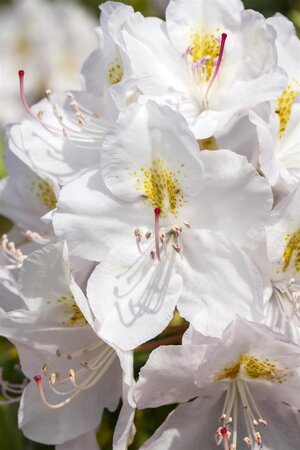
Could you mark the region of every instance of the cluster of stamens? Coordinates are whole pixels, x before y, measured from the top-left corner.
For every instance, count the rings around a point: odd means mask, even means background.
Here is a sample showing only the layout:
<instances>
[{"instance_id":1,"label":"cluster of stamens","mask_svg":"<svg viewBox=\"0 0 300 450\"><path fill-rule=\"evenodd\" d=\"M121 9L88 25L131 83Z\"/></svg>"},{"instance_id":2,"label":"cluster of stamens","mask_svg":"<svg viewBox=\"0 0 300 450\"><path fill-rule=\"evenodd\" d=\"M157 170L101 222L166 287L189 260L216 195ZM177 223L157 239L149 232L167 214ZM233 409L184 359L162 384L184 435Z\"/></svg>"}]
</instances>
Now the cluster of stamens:
<instances>
[{"instance_id":1,"label":"cluster of stamens","mask_svg":"<svg viewBox=\"0 0 300 450\"><path fill-rule=\"evenodd\" d=\"M69 124L67 123L59 105L53 101L51 89L46 89L45 94L46 98L51 106L53 114L57 122L58 127L44 120L44 111L40 110L36 115L31 111L26 99L24 89L24 71L20 69L19 74L21 99L28 114L50 132L65 138L69 140L73 140L77 142L95 142L103 139L104 133L107 129L99 119L99 115L95 112L91 111L82 105L78 103L73 94L69 92L66 96L71 107L68 119L75 119L75 123Z\"/></svg>"},{"instance_id":2,"label":"cluster of stamens","mask_svg":"<svg viewBox=\"0 0 300 450\"><path fill-rule=\"evenodd\" d=\"M2 254L7 261L8 265L5 265L6 269L13 269L20 268L22 265L25 258L25 257L20 249L18 249L13 241L9 241L7 235L3 234L1 238L0 245L0 249L2 253Z\"/></svg>"},{"instance_id":3,"label":"cluster of stamens","mask_svg":"<svg viewBox=\"0 0 300 450\"><path fill-rule=\"evenodd\" d=\"M170 241L173 249L176 253L181 254L183 246L180 240L180 236L183 231L183 227L176 224L171 226L167 229L164 227L160 227L160 208L154 208L154 231L155 247L150 249L150 256L153 261L157 260L161 262L161 255L164 250L165 254L167 249L167 245ZM150 239L153 234L152 230L147 230L145 233L140 227L134 228L134 234L139 251L142 253L141 246L142 238L145 237L147 241ZM191 229L191 224L186 220L182 223L187 229Z\"/></svg>"},{"instance_id":4,"label":"cluster of stamens","mask_svg":"<svg viewBox=\"0 0 300 450\"><path fill-rule=\"evenodd\" d=\"M206 90L202 93L204 93L203 107L207 107L208 97L209 93L216 78L218 74L222 62L227 35L226 33L222 33L221 37L217 36L215 38L217 42L220 46L218 57L211 61L212 57L209 55L205 55L201 57L201 59L194 60L192 56L196 46L192 44L188 46L182 56L185 61L187 66L191 71L194 80L200 87L204 85L206 86ZM212 62L214 69L212 75L210 76L207 71L207 63Z\"/></svg>"},{"instance_id":5,"label":"cluster of stamens","mask_svg":"<svg viewBox=\"0 0 300 450\"><path fill-rule=\"evenodd\" d=\"M260 425L266 426L267 424L266 420L262 417L254 398L247 383L237 379L235 381L231 382L228 387L222 413L219 419L220 425L216 431L215 439L218 446L223 445L224 450L237 450L238 430L237 431L238 410L238 404L241 400L247 432L247 434L243 439L248 449L258 450L263 448L262 438L260 432L256 429ZM232 427L232 433L230 430Z\"/></svg>"},{"instance_id":6,"label":"cluster of stamens","mask_svg":"<svg viewBox=\"0 0 300 450\"><path fill-rule=\"evenodd\" d=\"M116 357L115 351L110 347L106 345L103 341L97 341L75 352L65 354L59 349L56 350L56 357L70 362L74 360L80 367L77 371L72 367L67 370L64 377L60 371L51 371L51 367L49 363L44 363L41 369L43 376L47 381L48 387L58 396L62 396L66 397L63 401L56 403L50 403L47 399L44 391L42 377L41 375L36 375L34 379L36 383L42 400L46 406L53 409L57 409L63 407L79 395L82 391L90 388L96 384L104 375L112 364ZM108 347L103 349L104 346Z\"/></svg>"}]
</instances>

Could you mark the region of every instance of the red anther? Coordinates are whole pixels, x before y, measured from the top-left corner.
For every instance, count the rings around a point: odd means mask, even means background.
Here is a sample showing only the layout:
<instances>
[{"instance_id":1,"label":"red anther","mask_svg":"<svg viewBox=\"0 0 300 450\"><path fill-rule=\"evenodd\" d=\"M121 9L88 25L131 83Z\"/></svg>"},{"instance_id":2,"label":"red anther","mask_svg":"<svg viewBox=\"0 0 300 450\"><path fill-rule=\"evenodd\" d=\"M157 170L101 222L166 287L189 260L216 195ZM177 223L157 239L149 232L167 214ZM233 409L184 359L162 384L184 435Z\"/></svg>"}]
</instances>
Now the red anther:
<instances>
[{"instance_id":1,"label":"red anther","mask_svg":"<svg viewBox=\"0 0 300 450\"><path fill-rule=\"evenodd\" d=\"M21 77L24 77L25 72L23 71L25 70L19 70L18 74L20 78Z\"/></svg>"},{"instance_id":2,"label":"red anther","mask_svg":"<svg viewBox=\"0 0 300 450\"><path fill-rule=\"evenodd\" d=\"M154 209L155 215L160 215L161 211L162 210L158 207L157 207Z\"/></svg>"},{"instance_id":3,"label":"red anther","mask_svg":"<svg viewBox=\"0 0 300 450\"><path fill-rule=\"evenodd\" d=\"M226 427L222 427L220 430L220 433L223 435L227 434L227 428Z\"/></svg>"},{"instance_id":4,"label":"red anther","mask_svg":"<svg viewBox=\"0 0 300 450\"><path fill-rule=\"evenodd\" d=\"M34 381L37 383L41 382L41 376L40 375L36 375L35 377L34 375Z\"/></svg>"}]
</instances>

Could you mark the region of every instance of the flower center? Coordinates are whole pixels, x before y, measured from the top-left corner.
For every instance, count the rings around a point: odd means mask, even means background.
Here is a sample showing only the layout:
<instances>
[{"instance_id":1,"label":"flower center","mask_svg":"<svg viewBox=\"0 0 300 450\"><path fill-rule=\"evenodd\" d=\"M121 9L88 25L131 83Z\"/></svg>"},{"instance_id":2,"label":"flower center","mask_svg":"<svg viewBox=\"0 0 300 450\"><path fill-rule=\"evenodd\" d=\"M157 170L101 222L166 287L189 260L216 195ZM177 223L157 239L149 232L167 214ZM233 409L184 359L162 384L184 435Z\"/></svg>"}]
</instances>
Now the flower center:
<instances>
[{"instance_id":1,"label":"flower center","mask_svg":"<svg viewBox=\"0 0 300 450\"><path fill-rule=\"evenodd\" d=\"M220 50L220 41L215 34L207 32L203 26L191 36L190 40L192 48L190 52L194 62L203 61L203 72L205 72L203 76L204 81L209 81L213 73L216 61L218 57ZM220 30L216 30L217 33Z\"/></svg>"},{"instance_id":2,"label":"flower center","mask_svg":"<svg viewBox=\"0 0 300 450\"><path fill-rule=\"evenodd\" d=\"M107 71L107 78L110 84L113 85L119 83L122 79L124 74L121 59L117 58L111 62L108 66Z\"/></svg>"},{"instance_id":3,"label":"flower center","mask_svg":"<svg viewBox=\"0 0 300 450\"><path fill-rule=\"evenodd\" d=\"M263 380L275 383L281 383L286 380L287 372L286 370L277 367L275 363L266 358L262 359L250 354L241 354L238 359L227 366L215 375L214 380L215 381L233 380L238 378L242 376L250 379Z\"/></svg>"},{"instance_id":4,"label":"flower center","mask_svg":"<svg viewBox=\"0 0 300 450\"><path fill-rule=\"evenodd\" d=\"M179 169L176 173L170 169L166 163L161 158L154 158L150 167L143 167L138 171L134 172L137 177L137 183L136 187L137 191L141 192L145 199L146 203L154 209L159 207L160 213L160 217L166 217L170 214L177 217L179 209L184 203L184 197L180 188L180 184L178 176L181 172ZM185 166L182 163L181 167Z\"/></svg>"},{"instance_id":5,"label":"flower center","mask_svg":"<svg viewBox=\"0 0 300 450\"><path fill-rule=\"evenodd\" d=\"M284 239L287 243L283 254L283 263L282 272L286 272L289 266L291 261L293 260L294 268L296 272L300 272L300 229L298 230L292 234L287 234Z\"/></svg>"},{"instance_id":6,"label":"flower center","mask_svg":"<svg viewBox=\"0 0 300 450\"><path fill-rule=\"evenodd\" d=\"M30 191L35 195L36 199L51 210L55 208L56 206L57 200L53 190L50 184L46 181L39 177L36 178L38 179L32 180L30 187Z\"/></svg>"},{"instance_id":7,"label":"flower center","mask_svg":"<svg viewBox=\"0 0 300 450\"><path fill-rule=\"evenodd\" d=\"M223 58L227 34L223 33L219 36L205 32L206 31L197 32L191 36L191 40L192 44L188 46L188 47L182 56L185 60L186 64L190 69L194 80L199 86L202 91L202 85L207 85L202 93L203 96L202 103L203 110L208 107L208 99L209 93L219 72Z\"/></svg>"}]
</instances>

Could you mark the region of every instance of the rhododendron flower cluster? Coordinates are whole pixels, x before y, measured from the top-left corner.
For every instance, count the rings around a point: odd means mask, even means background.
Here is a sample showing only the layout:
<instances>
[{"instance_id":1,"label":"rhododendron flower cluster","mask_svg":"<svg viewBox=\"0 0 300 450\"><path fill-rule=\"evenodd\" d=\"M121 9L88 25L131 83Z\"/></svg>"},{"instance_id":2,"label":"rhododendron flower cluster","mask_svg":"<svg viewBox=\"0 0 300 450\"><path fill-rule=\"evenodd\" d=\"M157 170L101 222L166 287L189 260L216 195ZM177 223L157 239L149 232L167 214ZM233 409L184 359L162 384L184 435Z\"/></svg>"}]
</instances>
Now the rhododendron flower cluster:
<instances>
[{"instance_id":1,"label":"rhododendron flower cluster","mask_svg":"<svg viewBox=\"0 0 300 450\"><path fill-rule=\"evenodd\" d=\"M135 439L135 410L170 404L179 404L140 449L151 450L241 449L297 450L300 444L300 101L300 44L292 24L280 14L266 20L260 13L245 9L240 0L169 0L165 20L140 15L129 6L109 1L101 6L100 26L96 30L99 44L83 65L81 91L53 92L47 88L44 99L32 106L27 102L27 82L31 77L30 68L19 71L20 95L26 115L24 120L7 128L6 164L9 175L0 182L0 213L15 224L0 240L0 334L16 345L25 381L17 386L1 375L2 403L20 401L19 426L29 439L56 446L58 450L99 448L95 438L104 408L115 410L122 398L122 405L114 433L113 450L126 450ZM138 376L134 377L134 356L139 352L153 350Z\"/></svg>"}]
</instances>

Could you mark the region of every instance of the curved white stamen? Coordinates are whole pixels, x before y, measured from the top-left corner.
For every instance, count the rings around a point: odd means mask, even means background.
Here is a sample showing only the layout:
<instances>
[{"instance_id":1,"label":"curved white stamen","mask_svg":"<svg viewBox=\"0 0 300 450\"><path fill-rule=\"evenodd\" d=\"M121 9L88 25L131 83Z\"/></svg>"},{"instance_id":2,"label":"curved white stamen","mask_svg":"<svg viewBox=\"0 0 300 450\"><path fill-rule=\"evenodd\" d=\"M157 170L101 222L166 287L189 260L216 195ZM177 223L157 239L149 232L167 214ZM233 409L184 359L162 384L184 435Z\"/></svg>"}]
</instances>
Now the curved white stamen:
<instances>
[{"instance_id":1,"label":"curved white stamen","mask_svg":"<svg viewBox=\"0 0 300 450\"><path fill-rule=\"evenodd\" d=\"M25 235L26 236L28 240L33 241L40 244L44 244L42 245L49 243L49 238L46 238L42 236L38 233L30 230L26 230Z\"/></svg>"},{"instance_id":2,"label":"curved white stamen","mask_svg":"<svg viewBox=\"0 0 300 450\"><path fill-rule=\"evenodd\" d=\"M97 349L105 345L108 345L104 342L99 340L99 341L96 342L84 347L81 349L74 352L70 352L65 354L62 353L61 349L57 349L56 352L56 356L58 357L70 359L78 357L84 355L85 353L89 353L96 349Z\"/></svg>"},{"instance_id":3,"label":"curved white stamen","mask_svg":"<svg viewBox=\"0 0 300 450\"><path fill-rule=\"evenodd\" d=\"M57 409L62 407L66 405L67 404L78 395L79 395L80 391L79 390L74 393L74 394L63 401L59 403L55 404L52 404L48 402L45 396L42 383L41 378L40 376L35 376L34 379L37 385L40 395L41 398L44 404L48 407L52 409Z\"/></svg>"},{"instance_id":4,"label":"curved white stamen","mask_svg":"<svg viewBox=\"0 0 300 450\"><path fill-rule=\"evenodd\" d=\"M61 134L61 130L58 129L49 124L48 124L40 118L40 114L36 115L32 113L28 104L25 96L24 83L24 77L25 73L24 70L19 70L18 74L19 76L20 91L21 99L26 111L34 120L38 122L44 127L49 130L53 131L53 132Z\"/></svg>"},{"instance_id":5,"label":"curved white stamen","mask_svg":"<svg viewBox=\"0 0 300 450\"><path fill-rule=\"evenodd\" d=\"M50 90L46 90L46 97L52 107L53 114L62 128L58 128L43 120L43 111L39 111L36 116L30 109L25 96L24 83L24 78L25 72L21 69L19 73L20 93L23 105L26 111L33 119L39 123L50 132L60 136L77 142L92 143L99 140L102 141L105 131L107 131L107 126L103 125L95 120L98 116L95 114L91 114L91 121L95 124L93 128L85 126L85 119L82 112L78 111L79 115L76 116L77 112L74 111L76 119L80 126L84 127L85 129L89 131L89 134L71 128L65 124L63 116L59 111L58 105L53 103Z\"/></svg>"},{"instance_id":6,"label":"curved white stamen","mask_svg":"<svg viewBox=\"0 0 300 450\"><path fill-rule=\"evenodd\" d=\"M143 232L141 228L140 227L136 227L138 228L135 228L134 233L135 238L136 236L136 241L137 247L139 252L142 253L140 245L142 237L143 237Z\"/></svg>"},{"instance_id":7,"label":"curved white stamen","mask_svg":"<svg viewBox=\"0 0 300 450\"><path fill-rule=\"evenodd\" d=\"M48 380L48 384L52 392L60 396L69 396L64 400L56 404L54 403L49 403L45 395L41 377L39 376L34 377L42 400L49 408L55 409L63 407L77 396L81 392L91 387L101 379L116 358L115 352L112 348L107 346L107 348L99 354L92 358L90 362L84 361L87 363L77 371L72 368L69 369L68 376L62 379L56 373L52 372ZM62 355L61 349L56 353L59 357L63 357L67 358L72 355L71 359L77 357L82 356L82 354L90 354L105 344L103 341L94 343L75 352ZM69 380L74 387L71 389L62 389Z\"/></svg>"}]
</instances>

